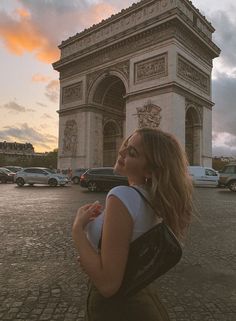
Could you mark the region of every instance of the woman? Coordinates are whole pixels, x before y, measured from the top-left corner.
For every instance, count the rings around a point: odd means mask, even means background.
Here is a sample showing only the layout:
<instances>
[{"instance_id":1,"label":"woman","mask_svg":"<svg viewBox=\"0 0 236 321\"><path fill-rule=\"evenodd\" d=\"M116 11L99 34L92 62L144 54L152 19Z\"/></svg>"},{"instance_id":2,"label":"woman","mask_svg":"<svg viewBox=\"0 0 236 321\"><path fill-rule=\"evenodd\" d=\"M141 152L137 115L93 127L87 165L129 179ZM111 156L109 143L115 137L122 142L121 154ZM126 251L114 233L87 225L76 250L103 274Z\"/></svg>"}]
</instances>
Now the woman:
<instances>
[{"instance_id":1,"label":"woman","mask_svg":"<svg viewBox=\"0 0 236 321\"><path fill-rule=\"evenodd\" d=\"M113 298L121 286L129 251L129 243L155 225L162 218L172 229L179 239L183 238L191 220L192 204L192 184L188 174L186 157L179 144L173 136L158 129L144 128L135 131L131 136L126 139L122 145L114 168L115 172L128 177L129 185L138 188L154 207L155 211L150 207L134 189L128 186L119 186L112 189L108 194L106 200L105 210L101 213L101 205L97 202L83 206L78 210L72 230L73 239L79 252L81 265L91 280L91 284L87 301L87 310L86 321L168 321L169 317L164 307L159 300L156 290L150 285L130 298L122 299ZM98 245L102 234L101 250L98 250Z\"/></svg>"}]
</instances>

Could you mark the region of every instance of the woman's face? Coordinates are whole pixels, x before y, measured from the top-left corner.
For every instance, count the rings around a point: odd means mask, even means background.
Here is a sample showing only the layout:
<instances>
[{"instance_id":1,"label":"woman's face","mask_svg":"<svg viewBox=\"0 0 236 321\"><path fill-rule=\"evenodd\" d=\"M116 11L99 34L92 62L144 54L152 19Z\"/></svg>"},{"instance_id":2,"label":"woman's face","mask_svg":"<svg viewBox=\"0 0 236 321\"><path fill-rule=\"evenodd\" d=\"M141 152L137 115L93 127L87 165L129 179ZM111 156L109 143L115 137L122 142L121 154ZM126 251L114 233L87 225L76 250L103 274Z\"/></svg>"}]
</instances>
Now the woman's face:
<instances>
[{"instance_id":1,"label":"woman's face","mask_svg":"<svg viewBox=\"0 0 236 321\"><path fill-rule=\"evenodd\" d=\"M135 184L140 185L145 183L145 179L148 175L149 172L147 166L147 162L144 153L141 137L139 133L134 133L129 139L126 145L127 146L123 146L119 153L116 163L114 167L114 171L121 175L127 176L130 184Z\"/></svg>"}]
</instances>

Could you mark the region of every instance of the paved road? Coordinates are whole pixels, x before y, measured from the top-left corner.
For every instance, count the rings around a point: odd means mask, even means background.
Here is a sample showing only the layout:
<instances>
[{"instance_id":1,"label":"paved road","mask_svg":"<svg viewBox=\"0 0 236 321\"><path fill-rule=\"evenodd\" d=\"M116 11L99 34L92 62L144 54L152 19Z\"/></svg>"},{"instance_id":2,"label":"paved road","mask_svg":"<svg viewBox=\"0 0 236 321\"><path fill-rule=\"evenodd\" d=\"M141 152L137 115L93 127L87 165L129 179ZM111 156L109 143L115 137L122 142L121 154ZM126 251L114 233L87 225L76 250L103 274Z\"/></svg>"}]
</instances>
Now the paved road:
<instances>
[{"instance_id":1,"label":"paved road","mask_svg":"<svg viewBox=\"0 0 236 321\"><path fill-rule=\"evenodd\" d=\"M79 268L76 261L76 255L71 238L71 226L77 207L87 202L97 199L104 203L105 193L89 193L77 186L50 188L46 186L39 186L19 188L12 184L0 184L0 320L28 321L39 320L82 321L84 313L83 306L87 289L86 277ZM179 265L168 274L156 281L161 296L169 311L172 321L236 321L236 238L235 234L236 222L236 194L225 189L205 188L197 188L195 192L195 204L198 215L194 220L184 251L184 256Z\"/></svg>"}]
</instances>

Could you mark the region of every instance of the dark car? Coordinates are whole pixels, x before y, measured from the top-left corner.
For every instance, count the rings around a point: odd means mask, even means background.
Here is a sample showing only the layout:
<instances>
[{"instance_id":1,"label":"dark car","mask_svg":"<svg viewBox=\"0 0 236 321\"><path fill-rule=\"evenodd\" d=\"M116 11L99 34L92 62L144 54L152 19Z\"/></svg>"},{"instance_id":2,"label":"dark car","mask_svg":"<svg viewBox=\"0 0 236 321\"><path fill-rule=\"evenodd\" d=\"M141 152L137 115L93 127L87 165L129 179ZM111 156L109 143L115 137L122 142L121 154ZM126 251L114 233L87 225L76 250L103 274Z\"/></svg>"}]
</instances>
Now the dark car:
<instances>
[{"instance_id":1,"label":"dark car","mask_svg":"<svg viewBox=\"0 0 236 321\"><path fill-rule=\"evenodd\" d=\"M74 184L79 184L81 175L89 169L87 168L79 168L72 171L72 176L71 180L72 180Z\"/></svg>"},{"instance_id":2,"label":"dark car","mask_svg":"<svg viewBox=\"0 0 236 321\"><path fill-rule=\"evenodd\" d=\"M14 179L15 173L14 173L7 169L2 167L1 169L0 167L0 181L1 183L14 182Z\"/></svg>"},{"instance_id":3,"label":"dark car","mask_svg":"<svg viewBox=\"0 0 236 321\"><path fill-rule=\"evenodd\" d=\"M231 163L233 164L228 164L224 166L222 170L219 171L219 181L218 185L228 187L231 191L236 192L236 163Z\"/></svg>"},{"instance_id":4,"label":"dark car","mask_svg":"<svg viewBox=\"0 0 236 321\"><path fill-rule=\"evenodd\" d=\"M83 187L87 187L89 191L103 191L108 190L116 186L123 185L128 185L128 181L127 177L119 175L114 173L114 171L112 167L102 167L100 168L93 168L89 169L84 173L81 175L80 180L80 186Z\"/></svg>"}]
</instances>

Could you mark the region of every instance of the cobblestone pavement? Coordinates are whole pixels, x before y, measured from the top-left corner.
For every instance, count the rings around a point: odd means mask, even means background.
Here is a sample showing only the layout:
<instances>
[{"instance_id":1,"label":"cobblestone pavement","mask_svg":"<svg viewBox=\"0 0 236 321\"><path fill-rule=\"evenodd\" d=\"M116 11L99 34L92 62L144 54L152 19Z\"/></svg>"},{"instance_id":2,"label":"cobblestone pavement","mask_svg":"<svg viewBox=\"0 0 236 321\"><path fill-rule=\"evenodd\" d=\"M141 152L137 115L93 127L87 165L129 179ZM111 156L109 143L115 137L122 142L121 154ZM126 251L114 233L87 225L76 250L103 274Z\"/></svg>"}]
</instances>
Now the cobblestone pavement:
<instances>
[{"instance_id":1,"label":"cobblestone pavement","mask_svg":"<svg viewBox=\"0 0 236 321\"><path fill-rule=\"evenodd\" d=\"M84 301L86 296L87 284L86 277L79 268L76 259L76 255L71 238L71 227L76 210L81 205L96 199L104 203L105 193L89 193L78 186L74 186L51 188L44 186L25 187L19 188L12 184L0 184L0 320L28 321L39 320L82 321L84 314ZM172 321L236 321L236 243L235 239L236 215L236 194L225 189L205 188L197 188L195 192L195 205L199 215L194 221L184 249L184 257L177 267L155 282L161 297L169 311Z\"/></svg>"}]
</instances>

